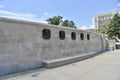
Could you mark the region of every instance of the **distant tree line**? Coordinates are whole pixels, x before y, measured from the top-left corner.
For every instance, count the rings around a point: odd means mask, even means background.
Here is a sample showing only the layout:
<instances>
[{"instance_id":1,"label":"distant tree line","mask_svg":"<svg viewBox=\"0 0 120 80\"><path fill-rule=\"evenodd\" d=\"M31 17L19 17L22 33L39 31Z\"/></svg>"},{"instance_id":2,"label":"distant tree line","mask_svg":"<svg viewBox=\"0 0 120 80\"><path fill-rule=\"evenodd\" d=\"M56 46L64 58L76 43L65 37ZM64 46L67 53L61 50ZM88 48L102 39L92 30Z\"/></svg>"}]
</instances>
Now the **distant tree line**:
<instances>
[{"instance_id":1,"label":"distant tree line","mask_svg":"<svg viewBox=\"0 0 120 80\"><path fill-rule=\"evenodd\" d=\"M62 19L64 18L61 16L55 16L51 18L47 18L49 19L45 20L49 23L47 24L59 25L67 27L76 28L74 21L70 20L67 20L67 19L63 21Z\"/></svg>"}]
</instances>

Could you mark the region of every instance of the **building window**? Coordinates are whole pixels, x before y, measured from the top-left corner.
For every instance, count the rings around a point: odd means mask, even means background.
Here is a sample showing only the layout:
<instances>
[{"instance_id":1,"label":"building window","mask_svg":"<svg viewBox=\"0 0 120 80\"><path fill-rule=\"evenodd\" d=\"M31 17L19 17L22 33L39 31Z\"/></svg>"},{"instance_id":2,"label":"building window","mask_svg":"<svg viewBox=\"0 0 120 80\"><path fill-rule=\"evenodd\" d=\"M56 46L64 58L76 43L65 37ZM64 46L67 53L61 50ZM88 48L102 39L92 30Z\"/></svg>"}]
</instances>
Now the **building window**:
<instances>
[{"instance_id":1,"label":"building window","mask_svg":"<svg viewBox=\"0 0 120 80\"><path fill-rule=\"evenodd\" d=\"M64 31L60 31L59 34L59 38L62 40L66 39L65 38L65 32Z\"/></svg>"},{"instance_id":2,"label":"building window","mask_svg":"<svg viewBox=\"0 0 120 80\"><path fill-rule=\"evenodd\" d=\"M76 38L76 33L74 32L72 32L71 35L72 40L75 40Z\"/></svg>"},{"instance_id":3,"label":"building window","mask_svg":"<svg viewBox=\"0 0 120 80\"><path fill-rule=\"evenodd\" d=\"M87 40L90 40L90 36L91 35L87 34Z\"/></svg>"},{"instance_id":4,"label":"building window","mask_svg":"<svg viewBox=\"0 0 120 80\"><path fill-rule=\"evenodd\" d=\"M84 40L84 34L82 32L80 35L81 40Z\"/></svg>"},{"instance_id":5,"label":"building window","mask_svg":"<svg viewBox=\"0 0 120 80\"><path fill-rule=\"evenodd\" d=\"M42 33L42 37L45 39L50 39L51 35L51 31L48 29L43 29Z\"/></svg>"}]
</instances>

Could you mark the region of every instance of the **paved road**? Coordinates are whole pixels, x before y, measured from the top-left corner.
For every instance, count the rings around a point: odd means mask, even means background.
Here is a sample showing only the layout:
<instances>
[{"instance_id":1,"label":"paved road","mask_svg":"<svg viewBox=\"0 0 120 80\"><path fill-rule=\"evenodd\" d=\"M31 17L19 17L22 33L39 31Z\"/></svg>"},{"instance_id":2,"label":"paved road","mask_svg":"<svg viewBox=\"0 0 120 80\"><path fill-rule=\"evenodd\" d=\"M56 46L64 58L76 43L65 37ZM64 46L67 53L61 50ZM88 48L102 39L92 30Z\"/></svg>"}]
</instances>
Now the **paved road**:
<instances>
[{"instance_id":1,"label":"paved road","mask_svg":"<svg viewBox=\"0 0 120 80\"><path fill-rule=\"evenodd\" d=\"M0 80L120 80L120 51L114 51L110 52L107 52L98 56L85 60L78 62L67 65L64 66L51 69L41 69L35 70L24 72L19 73L7 76L4 76L0 77Z\"/></svg>"}]
</instances>

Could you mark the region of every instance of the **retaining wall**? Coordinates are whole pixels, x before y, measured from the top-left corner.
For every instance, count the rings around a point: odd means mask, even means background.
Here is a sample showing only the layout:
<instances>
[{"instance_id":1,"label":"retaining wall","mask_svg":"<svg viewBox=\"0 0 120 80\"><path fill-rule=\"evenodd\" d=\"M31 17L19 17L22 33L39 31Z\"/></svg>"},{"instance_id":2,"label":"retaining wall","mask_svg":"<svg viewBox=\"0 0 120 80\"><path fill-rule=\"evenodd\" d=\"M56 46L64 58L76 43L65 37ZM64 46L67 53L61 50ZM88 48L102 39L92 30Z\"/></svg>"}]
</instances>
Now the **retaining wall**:
<instances>
[{"instance_id":1,"label":"retaining wall","mask_svg":"<svg viewBox=\"0 0 120 80\"><path fill-rule=\"evenodd\" d=\"M104 36L96 33L79 30L75 29L65 28L61 26L56 26L44 24L37 22L28 21L5 18L2 18L1 16L0 21L0 75L12 73L27 70L41 67L43 66L42 61L47 60L57 59L74 56L82 54L86 54L92 52L98 52L105 51L107 46L107 42ZM44 39L43 36L43 30L45 29L50 30L50 39ZM60 39L59 31L64 31L65 33L65 39ZM75 32L76 36L76 38L75 40L71 39L71 32ZM84 35L84 40L81 40L80 34L83 33ZM87 35L89 35L89 39L90 38L88 41Z\"/></svg>"}]
</instances>

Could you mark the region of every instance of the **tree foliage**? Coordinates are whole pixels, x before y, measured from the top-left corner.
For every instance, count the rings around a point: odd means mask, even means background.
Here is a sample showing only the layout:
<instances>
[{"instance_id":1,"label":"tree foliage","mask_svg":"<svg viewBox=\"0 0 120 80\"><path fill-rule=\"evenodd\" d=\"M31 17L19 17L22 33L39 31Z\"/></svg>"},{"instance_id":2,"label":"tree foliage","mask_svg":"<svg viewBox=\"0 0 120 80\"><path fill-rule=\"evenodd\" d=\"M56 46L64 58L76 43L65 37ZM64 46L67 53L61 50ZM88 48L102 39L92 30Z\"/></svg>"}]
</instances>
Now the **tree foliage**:
<instances>
[{"instance_id":1,"label":"tree foliage","mask_svg":"<svg viewBox=\"0 0 120 80\"><path fill-rule=\"evenodd\" d=\"M107 35L108 35L108 26L103 26L103 27L97 30L97 32Z\"/></svg>"},{"instance_id":2,"label":"tree foliage","mask_svg":"<svg viewBox=\"0 0 120 80\"><path fill-rule=\"evenodd\" d=\"M61 16L55 16L51 18L48 18L47 20L48 24L59 25L67 27L76 28L74 21L66 20L63 21L62 19L64 18Z\"/></svg>"},{"instance_id":3,"label":"tree foliage","mask_svg":"<svg viewBox=\"0 0 120 80\"><path fill-rule=\"evenodd\" d=\"M62 22L62 18L64 17L59 16L55 16L52 18L47 19L47 21L49 24L58 25Z\"/></svg>"},{"instance_id":4,"label":"tree foliage","mask_svg":"<svg viewBox=\"0 0 120 80\"><path fill-rule=\"evenodd\" d=\"M65 20L64 20L61 25L67 27L76 28L75 23L73 21Z\"/></svg>"},{"instance_id":5,"label":"tree foliage","mask_svg":"<svg viewBox=\"0 0 120 80\"><path fill-rule=\"evenodd\" d=\"M115 14L110 23L108 26L108 36L111 37L116 37L120 39L120 16L117 14Z\"/></svg>"}]
</instances>

